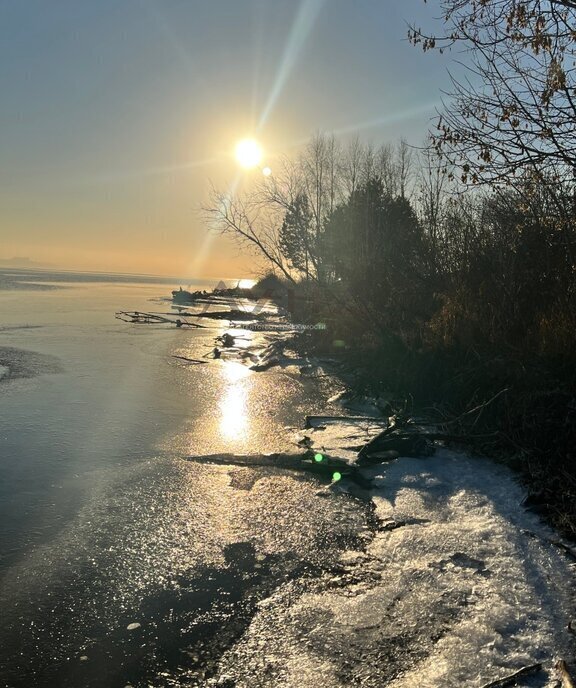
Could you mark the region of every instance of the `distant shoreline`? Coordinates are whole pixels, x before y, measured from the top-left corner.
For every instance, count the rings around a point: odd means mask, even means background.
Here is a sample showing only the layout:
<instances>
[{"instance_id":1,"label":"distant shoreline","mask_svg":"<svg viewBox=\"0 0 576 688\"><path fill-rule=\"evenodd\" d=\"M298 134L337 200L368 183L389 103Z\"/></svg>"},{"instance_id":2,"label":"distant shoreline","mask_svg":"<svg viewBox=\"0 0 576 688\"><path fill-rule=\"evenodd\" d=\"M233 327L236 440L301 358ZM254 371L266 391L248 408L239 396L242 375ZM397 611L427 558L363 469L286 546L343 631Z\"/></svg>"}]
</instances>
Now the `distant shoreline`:
<instances>
[{"instance_id":1,"label":"distant shoreline","mask_svg":"<svg viewBox=\"0 0 576 688\"><path fill-rule=\"evenodd\" d=\"M236 277L232 278L212 277L197 278L189 277L178 277L166 276L143 273L125 273L63 269L34 267L30 266L22 267L15 265L0 264L0 274L16 271L24 272L31 275L47 275L68 277L72 276L81 277L96 277L95 282L107 281L112 282L120 282L149 283L183 285L196 285L216 287L220 282L224 282L227 286L233 286L241 280L250 278Z\"/></svg>"}]
</instances>

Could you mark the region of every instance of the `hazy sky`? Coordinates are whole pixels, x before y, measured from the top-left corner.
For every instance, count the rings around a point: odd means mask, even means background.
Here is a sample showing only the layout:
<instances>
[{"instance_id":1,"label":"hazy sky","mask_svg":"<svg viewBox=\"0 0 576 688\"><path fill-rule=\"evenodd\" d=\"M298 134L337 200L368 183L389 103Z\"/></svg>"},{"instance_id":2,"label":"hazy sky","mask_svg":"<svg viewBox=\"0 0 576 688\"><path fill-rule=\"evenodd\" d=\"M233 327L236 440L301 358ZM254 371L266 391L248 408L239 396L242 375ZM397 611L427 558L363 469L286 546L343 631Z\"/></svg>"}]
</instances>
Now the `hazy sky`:
<instances>
[{"instance_id":1,"label":"hazy sky","mask_svg":"<svg viewBox=\"0 0 576 688\"><path fill-rule=\"evenodd\" d=\"M448 59L413 48L406 42L406 20L429 27L438 11L434 1L417 0L0 0L0 260L20 256L66 268L152 273L201 277L249 275L251 260L225 239L205 243L207 231L197 211L211 182L225 188L239 171L232 154L236 140L254 132L258 122L263 122L258 134L270 161L275 154L288 153L318 130L355 135L377 144L404 136L413 144L422 142L447 79Z\"/></svg>"}]
</instances>

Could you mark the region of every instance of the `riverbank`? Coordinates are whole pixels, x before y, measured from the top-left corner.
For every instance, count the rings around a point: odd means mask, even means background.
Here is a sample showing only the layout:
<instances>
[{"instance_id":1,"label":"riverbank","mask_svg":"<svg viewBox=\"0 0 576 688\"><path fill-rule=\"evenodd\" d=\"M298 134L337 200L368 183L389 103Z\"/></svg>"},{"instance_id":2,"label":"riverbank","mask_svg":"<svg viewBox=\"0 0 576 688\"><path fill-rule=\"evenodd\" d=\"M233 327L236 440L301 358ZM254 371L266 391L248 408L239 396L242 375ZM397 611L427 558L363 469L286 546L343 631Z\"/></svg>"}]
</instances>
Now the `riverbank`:
<instances>
[{"instance_id":1,"label":"riverbank","mask_svg":"<svg viewBox=\"0 0 576 688\"><path fill-rule=\"evenodd\" d=\"M479 352L473 348L464 352L424 349L412 351L399 344L384 346L367 337L339 339L343 334L309 330L298 334L293 343L300 355L334 357L339 361L340 371L352 391L374 398L384 398L392 401L385 412L405 411L426 416L445 434L451 436L454 447L466 447L479 454L501 461L518 473L528 491L527 504L572 540L576 540L576 461L573 456L576 443L576 399L573 369L568 362L547 362L537 358L522 360L508 352Z\"/></svg>"},{"instance_id":2,"label":"riverbank","mask_svg":"<svg viewBox=\"0 0 576 688\"><path fill-rule=\"evenodd\" d=\"M520 338L506 337L506 330L491 329L499 319L486 317L482 328L479 308L462 308L461 295L424 294L410 306L392 298L384 307L372 293L373 301L368 301L350 284L312 280L290 283L276 279L276 292L278 301L288 301L293 320L311 328L320 321L326 326L323 331L307 330L298 335L296 346L302 355L312 354L337 358L352 388L368 396L387 396L396 400L396 407L427 415L458 446L470 447L477 453L501 460L518 472L529 491L530 506L571 539L576 540L576 361L573 345L569 344L568 312L557 310L555 315L541 319L540 326L516 321L508 335L523 333ZM436 311L426 313L427 297L437 300Z\"/></svg>"}]
</instances>

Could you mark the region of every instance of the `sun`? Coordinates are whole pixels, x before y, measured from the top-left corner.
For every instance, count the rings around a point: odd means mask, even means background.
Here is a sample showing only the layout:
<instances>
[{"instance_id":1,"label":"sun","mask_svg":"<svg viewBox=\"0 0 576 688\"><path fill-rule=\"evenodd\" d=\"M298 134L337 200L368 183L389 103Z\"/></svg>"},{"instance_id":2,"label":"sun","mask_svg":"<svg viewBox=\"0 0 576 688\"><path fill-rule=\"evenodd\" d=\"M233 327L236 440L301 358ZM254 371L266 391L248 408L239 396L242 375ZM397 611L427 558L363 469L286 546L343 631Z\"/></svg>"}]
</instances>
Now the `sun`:
<instances>
[{"instance_id":1,"label":"sun","mask_svg":"<svg viewBox=\"0 0 576 688\"><path fill-rule=\"evenodd\" d=\"M262 159L262 150L259 144L253 139L247 138L238 142L235 149L235 155L238 162L243 168L248 169L258 166Z\"/></svg>"}]
</instances>

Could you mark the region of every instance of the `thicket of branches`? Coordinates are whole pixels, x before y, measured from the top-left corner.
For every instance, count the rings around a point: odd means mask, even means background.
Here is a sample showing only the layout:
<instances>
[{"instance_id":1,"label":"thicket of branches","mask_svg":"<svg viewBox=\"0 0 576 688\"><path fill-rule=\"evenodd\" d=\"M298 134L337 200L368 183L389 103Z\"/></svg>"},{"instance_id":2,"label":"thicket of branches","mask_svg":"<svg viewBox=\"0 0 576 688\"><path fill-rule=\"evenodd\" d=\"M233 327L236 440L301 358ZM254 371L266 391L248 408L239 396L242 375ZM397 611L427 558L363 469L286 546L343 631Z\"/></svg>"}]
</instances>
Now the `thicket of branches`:
<instances>
[{"instance_id":1,"label":"thicket of branches","mask_svg":"<svg viewBox=\"0 0 576 688\"><path fill-rule=\"evenodd\" d=\"M574 137L574 125L576 121L576 68L574 49L576 34L576 3L566 0L439 0L443 31L437 35L430 35L413 25L409 33L410 41L426 50L450 50L460 57L465 69L461 78L452 78L453 90L448 96L449 106L440 114L432 141L437 150L458 168L464 182L479 182L508 185L528 170L539 177L541 183L573 181L576 159L576 141Z\"/></svg>"},{"instance_id":2,"label":"thicket of branches","mask_svg":"<svg viewBox=\"0 0 576 688\"><path fill-rule=\"evenodd\" d=\"M328 135L316 135L298 158L284 160L272 177L264 178L249 193L231 198L216 193L206 211L214 225L258 251L282 277L308 296L311 316L327 318L338 340L343 332L356 327L355 340L395 341L410 349L469 347L515 351L541 355L572 355L576 316L576 278L573 259L576 236L574 224L566 219L574 201L571 189L558 185L552 195L528 166L513 184L461 192L445 173L445 164L433 151L415 152L405 142L374 148L355 140L344 145Z\"/></svg>"}]
</instances>

